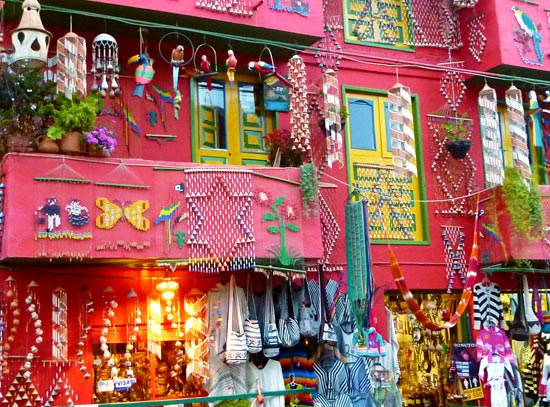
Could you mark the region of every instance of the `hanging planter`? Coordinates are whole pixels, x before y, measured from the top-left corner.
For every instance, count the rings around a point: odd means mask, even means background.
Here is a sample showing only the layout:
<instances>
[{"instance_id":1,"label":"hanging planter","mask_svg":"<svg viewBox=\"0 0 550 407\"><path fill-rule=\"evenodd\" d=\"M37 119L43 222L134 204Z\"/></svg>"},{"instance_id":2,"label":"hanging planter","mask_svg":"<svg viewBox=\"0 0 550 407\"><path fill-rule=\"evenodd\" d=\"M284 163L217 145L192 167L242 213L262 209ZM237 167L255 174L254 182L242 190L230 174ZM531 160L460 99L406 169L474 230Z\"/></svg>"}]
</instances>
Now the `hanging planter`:
<instances>
[{"instance_id":1,"label":"hanging planter","mask_svg":"<svg viewBox=\"0 0 550 407\"><path fill-rule=\"evenodd\" d=\"M449 152L452 157L456 159L462 159L465 157L471 146L471 140L446 140L445 146Z\"/></svg>"}]
</instances>

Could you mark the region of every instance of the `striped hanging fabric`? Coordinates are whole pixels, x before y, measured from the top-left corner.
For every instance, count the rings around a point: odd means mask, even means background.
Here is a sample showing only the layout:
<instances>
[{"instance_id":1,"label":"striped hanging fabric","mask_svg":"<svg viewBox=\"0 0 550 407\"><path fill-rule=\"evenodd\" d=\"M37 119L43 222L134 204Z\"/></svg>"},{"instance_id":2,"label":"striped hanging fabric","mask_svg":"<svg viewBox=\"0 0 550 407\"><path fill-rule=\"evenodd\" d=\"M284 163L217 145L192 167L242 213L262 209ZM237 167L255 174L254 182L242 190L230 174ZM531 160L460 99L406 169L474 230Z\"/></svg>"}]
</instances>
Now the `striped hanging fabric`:
<instances>
[{"instance_id":1,"label":"striped hanging fabric","mask_svg":"<svg viewBox=\"0 0 550 407\"><path fill-rule=\"evenodd\" d=\"M343 166L342 141L342 134L340 112L339 86L335 71L327 70L323 75L323 87L324 107L325 131L327 146L327 165L332 168L333 163L338 162Z\"/></svg>"},{"instance_id":2,"label":"striped hanging fabric","mask_svg":"<svg viewBox=\"0 0 550 407\"><path fill-rule=\"evenodd\" d=\"M505 99L507 108L506 115L508 121L512 142L513 164L521 173L525 180L529 181L531 178L531 170L529 160L529 153L527 141L526 126L524 115L524 111L521 91L513 85L505 92Z\"/></svg>"},{"instance_id":3,"label":"striped hanging fabric","mask_svg":"<svg viewBox=\"0 0 550 407\"><path fill-rule=\"evenodd\" d=\"M388 97L390 117L390 129L392 148L392 158L394 174L401 176L407 179L417 174L415 145L414 142L413 117L411 111L411 100L410 89L397 82L388 92Z\"/></svg>"},{"instance_id":4,"label":"striped hanging fabric","mask_svg":"<svg viewBox=\"0 0 550 407\"><path fill-rule=\"evenodd\" d=\"M486 185L489 187L502 185L504 180L504 164L502 152L502 139L499 127L499 121L497 109L497 98L495 90L486 84L479 94L478 99L478 104L480 115L480 123L485 170Z\"/></svg>"},{"instance_id":5,"label":"striped hanging fabric","mask_svg":"<svg viewBox=\"0 0 550 407\"><path fill-rule=\"evenodd\" d=\"M345 205L346 229L346 252L348 267L348 296L353 308L358 328L368 325L370 318L369 312L372 304L374 284L371 263L370 243L368 233L368 204L366 200L350 201Z\"/></svg>"},{"instance_id":6,"label":"striped hanging fabric","mask_svg":"<svg viewBox=\"0 0 550 407\"><path fill-rule=\"evenodd\" d=\"M63 94L70 99L74 93L81 97L85 96L87 92L86 81L86 42L84 38L79 36L73 32L69 32L57 41L57 91Z\"/></svg>"}]
</instances>

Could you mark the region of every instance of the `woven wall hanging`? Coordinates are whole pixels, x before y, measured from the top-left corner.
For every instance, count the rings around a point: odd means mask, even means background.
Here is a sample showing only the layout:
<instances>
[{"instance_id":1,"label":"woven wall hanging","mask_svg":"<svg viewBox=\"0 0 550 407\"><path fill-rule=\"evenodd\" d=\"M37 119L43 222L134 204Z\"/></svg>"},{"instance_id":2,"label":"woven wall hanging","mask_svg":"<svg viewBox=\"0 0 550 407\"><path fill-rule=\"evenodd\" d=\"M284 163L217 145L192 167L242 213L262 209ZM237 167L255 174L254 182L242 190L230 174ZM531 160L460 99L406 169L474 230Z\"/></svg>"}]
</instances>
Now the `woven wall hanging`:
<instances>
[{"instance_id":1,"label":"woven wall hanging","mask_svg":"<svg viewBox=\"0 0 550 407\"><path fill-rule=\"evenodd\" d=\"M487 41L485 34L485 26L484 21L485 13L475 15L467 24L468 32L468 49L470 53L476 61L481 62L482 57L484 53Z\"/></svg>"},{"instance_id":2,"label":"woven wall hanging","mask_svg":"<svg viewBox=\"0 0 550 407\"><path fill-rule=\"evenodd\" d=\"M322 72L329 70L337 71L341 61L342 57L340 53L342 49L339 38L340 36L339 31L335 30L329 26L325 26L323 39L322 37L316 45L315 58Z\"/></svg>"},{"instance_id":3,"label":"woven wall hanging","mask_svg":"<svg viewBox=\"0 0 550 407\"><path fill-rule=\"evenodd\" d=\"M486 85L479 93L478 102L480 123L485 172L485 182L487 187L502 185L504 180L504 164L502 152L502 140L500 131L499 118L497 108L497 98L495 90Z\"/></svg>"},{"instance_id":4,"label":"woven wall hanging","mask_svg":"<svg viewBox=\"0 0 550 407\"><path fill-rule=\"evenodd\" d=\"M411 110L411 97L409 88L397 82L388 92L388 98L390 118L390 127L392 154L392 161L395 174L407 178L417 175L416 159L416 155L414 139L414 127L413 118Z\"/></svg>"},{"instance_id":5,"label":"woven wall hanging","mask_svg":"<svg viewBox=\"0 0 550 407\"><path fill-rule=\"evenodd\" d=\"M57 93L63 93L66 97L71 98L73 94L79 95L81 97L85 96L87 92L86 81L86 43L85 38L79 36L71 31L57 41Z\"/></svg>"},{"instance_id":6,"label":"woven wall hanging","mask_svg":"<svg viewBox=\"0 0 550 407\"><path fill-rule=\"evenodd\" d=\"M210 273L253 268L255 261L254 229L252 222L252 186L251 171L238 169L204 168L185 170L187 190L186 197L189 214L188 225L189 236L187 242L189 249L190 263L189 267L191 271Z\"/></svg>"},{"instance_id":7,"label":"woven wall hanging","mask_svg":"<svg viewBox=\"0 0 550 407\"><path fill-rule=\"evenodd\" d=\"M451 5L450 2L437 0L405 0L406 10L408 14L408 27L411 33L414 31L414 35L405 36L405 44L418 47L436 47L450 49L459 49L462 45L458 13Z\"/></svg>"},{"instance_id":8,"label":"woven wall hanging","mask_svg":"<svg viewBox=\"0 0 550 407\"><path fill-rule=\"evenodd\" d=\"M505 91L506 113L506 118L508 121L512 143L513 163L514 167L519 170L524 179L528 181L531 179L531 168L529 160L529 150L527 142L526 125L524 116L524 112L522 96L522 92L512 84L509 89Z\"/></svg>"}]
</instances>

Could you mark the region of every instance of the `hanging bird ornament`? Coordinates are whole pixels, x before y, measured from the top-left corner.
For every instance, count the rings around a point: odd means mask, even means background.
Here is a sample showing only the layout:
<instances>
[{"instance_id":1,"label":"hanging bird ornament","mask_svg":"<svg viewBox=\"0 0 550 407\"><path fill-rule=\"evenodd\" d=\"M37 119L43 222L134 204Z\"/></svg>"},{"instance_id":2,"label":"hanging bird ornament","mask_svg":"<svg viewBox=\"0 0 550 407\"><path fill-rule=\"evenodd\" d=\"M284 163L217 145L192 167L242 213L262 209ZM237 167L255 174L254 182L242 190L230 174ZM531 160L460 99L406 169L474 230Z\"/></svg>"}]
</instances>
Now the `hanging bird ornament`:
<instances>
[{"instance_id":1,"label":"hanging bird ornament","mask_svg":"<svg viewBox=\"0 0 550 407\"><path fill-rule=\"evenodd\" d=\"M250 61L248 65L248 69L252 71L257 72L263 75L271 76L275 76L278 80L286 86L292 89L292 84L284 76L277 72L277 68L269 63L262 61Z\"/></svg>"},{"instance_id":2,"label":"hanging bird ornament","mask_svg":"<svg viewBox=\"0 0 550 407\"><path fill-rule=\"evenodd\" d=\"M538 60L538 65L542 64L543 58L543 54L540 45L542 41L542 37L537 26L530 17L523 12L518 6L514 6L511 8L514 13L515 17L523 32L527 37L532 39L535 52Z\"/></svg>"},{"instance_id":3,"label":"hanging bird ornament","mask_svg":"<svg viewBox=\"0 0 550 407\"><path fill-rule=\"evenodd\" d=\"M141 53L143 54L136 55L130 58L128 61L129 64L138 64L138 65L135 71L135 86L132 95L142 98L144 93L145 86L151 82L155 74L155 71L152 65L153 63L152 59L145 53Z\"/></svg>"},{"instance_id":4,"label":"hanging bird ornament","mask_svg":"<svg viewBox=\"0 0 550 407\"><path fill-rule=\"evenodd\" d=\"M211 71L211 65L209 61L207 56L203 54L201 57L200 68L200 74L205 76L205 80L207 85L207 88L210 92L212 89L212 80L211 75L209 75Z\"/></svg>"},{"instance_id":5,"label":"hanging bird ornament","mask_svg":"<svg viewBox=\"0 0 550 407\"><path fill-rule=\"evenodd\" d=\"M172 68L173 84L173 89L176 95L175 94L174 102L177 103L181 101L181 93L179 92L178 79L179 81L180 70L184 63L184 45L179 45L172 50L171 59Z\"/></svg>"},{"instance_id":6,"label":"hanging bird ornament","mask_svg":"<svg viewBox=\"0 0 550 407\"><path fill-rule=\"evenodd\" d=\"M232 49L228 49L228 57L226 61L226 66L227 74L230 84L230 86L233 86L234 82L236 66L237 66L237 60Z\"/></svg>"}]
</instances>

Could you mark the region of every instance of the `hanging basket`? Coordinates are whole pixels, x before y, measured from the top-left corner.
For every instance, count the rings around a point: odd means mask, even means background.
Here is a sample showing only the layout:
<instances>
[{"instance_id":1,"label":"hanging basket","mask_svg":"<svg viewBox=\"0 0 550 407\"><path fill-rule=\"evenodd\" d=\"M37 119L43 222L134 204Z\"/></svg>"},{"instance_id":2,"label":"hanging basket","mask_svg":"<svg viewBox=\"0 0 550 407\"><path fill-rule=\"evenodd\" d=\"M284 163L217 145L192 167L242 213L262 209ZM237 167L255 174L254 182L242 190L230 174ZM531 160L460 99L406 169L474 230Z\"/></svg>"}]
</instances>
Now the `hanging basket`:
<instances>
[{"instance_id":1,"label":"hanging basket","mask_svg":"<svg viewBox=\"0 0 550 407\"><path fill-rule=\"evenodd\" d=\"M462 159L465 157L471 146L471 140L455 140L453 141L446 141L445 145L451 156L456 159Z\"/></svg>"}]
</instances>

